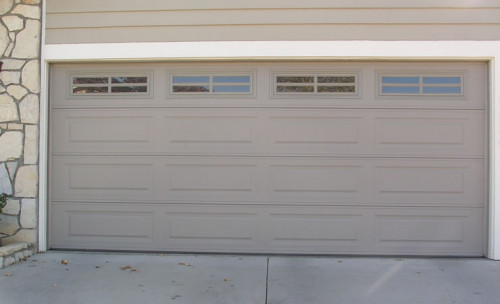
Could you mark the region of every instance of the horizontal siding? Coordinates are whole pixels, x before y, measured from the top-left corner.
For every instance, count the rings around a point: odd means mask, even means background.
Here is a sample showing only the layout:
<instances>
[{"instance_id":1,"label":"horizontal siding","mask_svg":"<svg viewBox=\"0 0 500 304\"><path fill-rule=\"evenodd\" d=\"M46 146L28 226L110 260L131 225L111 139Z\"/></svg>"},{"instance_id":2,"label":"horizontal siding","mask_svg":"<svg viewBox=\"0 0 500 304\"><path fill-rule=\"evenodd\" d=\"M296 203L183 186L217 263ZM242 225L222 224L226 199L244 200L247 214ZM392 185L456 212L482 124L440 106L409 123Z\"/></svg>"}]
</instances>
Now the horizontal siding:
<instances>
[{"instance_id":1,"label":"horizontal siding","mask_svg":"<svg viewBox=\"0 0 500 304\"><path fill-rule=\"evenodd\" d=\"M159 11L137 12L108 12L57 14L51 15L47 22L47 29L81 28L154 26L180 26L213 25L260 25L299 24L303 25L310 24L393 24L489 24L500 23L500 9L477 9L473 10L453 9L420 9L416 10L396 9L389 10L357 9L289 9L285 10L236 10L226 11L222 10L194 11Z\"/></svg>"},{"instance_id":2,"label":"horizontal siding","mask_svg":"<svg viewBox=\"0 0 500 304\"><path fill-rule=\"evenodd\" d=\"M441 8L445 7L454 8L485 8L500 7L500 1L496 0L384 0L361 0L357 1L349 0L309 0L305 1L301 0L254 0L250 1L232 0L193 0L171 1L145 0L138 1L134 0L93 0L79 1L57 0L47 0L47 13L85 12L106 11L133 11L166 10L219 9L244 9L277 8L281 9L290 8L428 8Z\"/></svg>"},{"instance_id":3,"label":"horizontal siding","mask_svg":"<svg viewBox=\"0 0 500 304\"><path fill-rule=\"evenodd\" d=\"M145 42L238 40L238 41L261 40L393 40L500 40L500 1L392 1L387 0L371 1L336 1L334 6L330 1L319 0L306 2L302 1L220 1L128 1L127 6L121 1L89 1L79 2L55 0L47 2L46 38L47 44L66 43Z\"/></svg>"},{"instance_id":4,"label":"horizontal siding","mask_svg":"<svg viewBox=\"0 0 500 304\"><path fill-rule=\"evenodd\" d=\"M313 40L500 40L500 25L488 26L477 26L449 25L438 27L430 25L418 26L405 25L393 26L363 26L357 25L335 26L305 26L295 25L287 26L278 25L274 26L235 26L231 27L221 26L199 27L140 27L118 28L99 28L79 30L68 29L54 30L47 37L47 43L98 43L121 42L150 42L179 41L260 40L264 41Z\"/></svg>"}]
</instances>

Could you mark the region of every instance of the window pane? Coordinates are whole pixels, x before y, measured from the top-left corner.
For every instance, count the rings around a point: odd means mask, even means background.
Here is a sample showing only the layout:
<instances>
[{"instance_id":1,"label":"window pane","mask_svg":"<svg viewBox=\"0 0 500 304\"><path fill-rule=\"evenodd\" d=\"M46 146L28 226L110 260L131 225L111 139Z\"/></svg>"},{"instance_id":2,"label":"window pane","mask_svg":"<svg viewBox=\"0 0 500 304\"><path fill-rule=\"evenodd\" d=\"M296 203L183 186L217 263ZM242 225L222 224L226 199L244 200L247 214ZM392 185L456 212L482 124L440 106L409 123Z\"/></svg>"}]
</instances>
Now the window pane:
<instances>
[{"instance_id":1,"label":"window pane","mask_svg":"<svg viewBox=\"0 0 500 304\"><path fill-rule=\"evenodd\" d=\"M310 93L314 92L314 87L312 86L277 86L277 92L281 92L284 93L289 92L306 93Z\"/></svg>"},{"instance_id":2,"label":"window pane","mask_svg":"<svg viewBox=\"0 0 500 304\"><path fill-rule=\"evenodd\" d=\"M147 83L147 77L112 77L112 83Z\"/></svg>"},{"instance_id":3,"label":"window pane","mask_svg":"<svg viewBox=\"0 0 500 304\"><path fill-rule=\"evenodd\" d=\"M173 92L176 93L198 93L203 92L201 93L208 92L209 92L209 86L173 86Z\"/></svg>"},{"instance_id":4,"label":"window pane","mask_svg":"<svg viewBox=\"0 0 500 304\"><path fill-rule=\"evenodd\" d=\"M423 77L423 83L426 84L461 84L461 77Z\"/></svg>"},{"instance_id":5,"label":"window pane","mask_svg":"<svg viewBox=\"0 0 500 304\"><path fill-rule=\"evenodd\" d=\"M112 87L111 90L112 93L146 93L147 91L147 86L115 86L117 87Z\"/></svg>"},{"instance_id":6,"label":"window pane","mask_svg":"<svg viewBox=\"0 0 500 304\"><path fill-rule=\"evenodd\" d=\"M382 89L382 93L389 94L419 94L420 92L420 88L418 87L395 86L394 86L383 86Z\"/></svg>"},{"instance_id":7,"label":"window pane","mask_svg":"<svg viewBox=\"0 0 500 304\"><path fill-rule=\"evenodd\" d=\"M310 76L278 76L277 78L277 82L280 83L314 83L314 77Z\"/></svg>"},{"instance_id":8,"label":"window pane","mask_svg":"<svg viewBox=\"0 0 500 304\"><path fill-rule=\"evenodd\" d=\"M420 82L420 77L407 77L389 76L385 76L383 77L382 78L382 83L385 84L419 84Z\"/></svg>"},{"instance_id":9,"label":"window pane","mask_svg":"<svg viewBox=\"0 0 500 304\"><path fill-rule=\"evenodd\" d=\"M173 83L209 83L209 76L174 76L173 79Z\"/></svg>"},{"instance_id":10,"label":"window pane","mask_svg":"<svg viewBox=\"0 0 500 304\"><path fill-rule=\"evenodd\" d=\"M423 93L426 94L461 94L461 87L424 87L423 89Z\"/></svg>"},{"instance_id":11,"label":"window pane","mask_svg":"<svg viewBox=\"0 0 500 304\"><path fill-rule=\"evenodd\" d=\"M102 87L73 87L73 94L99 94L108 93L108 87L104 87L100 86Z\"/></svg>"},{"instance_id":12,"label":"window pane","mask_svg":"<svg viewBox=\"0 0 500 304\"><path fill-rule=\"evenodd\" d=\"M328 92L347 93L355 93L355 87L353 86L318 86L317 88L318 92L322 92L326 93Z\"/></svg>"},{"instance_id":13,"label":"window pane","mask_svg":"<svg viewBox=\"0 0 500 304\"><path fill-rule=\"evenodd\" d=\"M250 81L250 76L213 76L213 82L216 83L249 83Z\"/></svg>"},{"instance_id":14,"label":"window pane","mask_svg":"<svg viewBox=\"0 0 500 304\"><path fill-rule=\"evenodd\" d=\"M108 78L106 77L76 77L74 78L73 79L73 84L104 84L108 83Z\"/></svg>"},{"instance_id":15,"label":"window pane","mask_svg":"<svg viewBox=\"0 0 500 304\"><path fill-rule=\"evenodd\" d=\"M354 83L355 81L355 77L353 76L318 76L318 83Z\"/></svg>"},{"instance_id":16,"label":"window pane","mask_svg":"<svg viewBox=\"0 0 500 304\"><path fill-rule=\"evenodd\" d=\"M249 93L250 91L250 86L213 86L213 92L218 93Z\"/></svg>"}]
</instances>

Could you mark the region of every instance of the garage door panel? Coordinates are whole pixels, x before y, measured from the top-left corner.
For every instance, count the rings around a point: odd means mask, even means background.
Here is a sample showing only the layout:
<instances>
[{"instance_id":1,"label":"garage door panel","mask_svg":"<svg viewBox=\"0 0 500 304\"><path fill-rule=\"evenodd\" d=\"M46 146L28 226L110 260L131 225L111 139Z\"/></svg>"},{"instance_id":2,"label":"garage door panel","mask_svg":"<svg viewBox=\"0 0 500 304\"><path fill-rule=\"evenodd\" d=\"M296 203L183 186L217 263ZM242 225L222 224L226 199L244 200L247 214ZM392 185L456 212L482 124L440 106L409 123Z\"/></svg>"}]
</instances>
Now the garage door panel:
<instances>
[{"instance_id":1,"label":"garage door panel","mask_svg":"<svg viewBox=\"0 0 500 304\"><path fill-rule=\"evenodd\" d=\"M269 199L278 202L306 202L310 203L314 202L333 203L356 203L360 204L368 192L363 187L363 173L367 168L358 161L351 161L352 164L324 160L307 162L294 160L296 161L280 162L271 161L269 168Z\"/></svg>"},{"instance_id":2,"label":"garage door panel","mask_svg":"<svg viewBox=\"0 0 500 304\"><path fill-rule=\"evenodd\" d=\"M152 238L153 230L152 223L153 213L112 212L71 212L68 214L69 236L74 237L98 237L105 238L109 237L138 238Z\"/></svg>"},{"instance_id":3,"label":"garage door panel","mask_svg":"<svg viewBox=\"0 0 500 304\"><path fill-rule=\"evenodd\" d=\"M457 251L464 251L471 255L481 255L483 250L484 238L484 226L479 224L484 216L482 208L448 210L438 209L428 209L411 208L409 209L387 210L384 215L379 209L374 215L375 247L379 252L390 252L396 248L400 248L408 252L427 254L431 252Z\"/></svg>"},{"instance_id":4,"label":"garage door panel","mask_svg":"<svg viewBox=\"0 0 500 304\"><path fill-rule=\"evenodd\" d=\"M302 246L310 245L325 245L329 244L358 245L362 242L363 224L363 215L352 212L343 215L342 212L330 214L302 214L270 213L269 218L272 227L270 230L271 246L297 246L298 243Z\"/></svg>"},{"instance_id":5,"label":"garage door panel","mask_svg":"<svg viewBox=\"0 0 500 304\"><path fill-rule=\"evenodd\" d=\"M156 178L155 164L153 159L116 158L96 157L82 157L78 158L64 157L53 157L52 162L52 174L51 195L54 200L81 199L89 198L96 199L114 199L135 200L143 198L147 199L152 197L155 190L153 182Z\"/></svg>"},{"instance_id":6,"label":"garage door panel","mask_svg":"<svg viewBox=\"0 0 500 304\"><path fill-rule=\"evenodd\" d=\"M263 129L259 126L263 123L262 112L250 110L239 111L226 109L222 111L219 109L215 110L209 109L196 109L184 110L174 109L164 112L163 118L164 134L165 141L163 145L164 151L172 152L191 153L246 153L263 152L262 142L261 138Z\"/></svg>"},{"instance_id":7,"label":"garage door panel","mask_svg":"<svg viewBox=\"0 0 500 304\"><path fill-rule=\"evenodd\" d=\"M482 206L484 201L484 180L481 174L484 165L481 160L394 160L390 161L379 161L375 166L375 172L374 179L371 184L375 186L375 197L378 202L386 204L392 202L404 205L432 205L469 206Z\"/></svg>"},{"instance_id":8,"label":"garage door panel","mask_svg":"<svg viewBox=\"0 0 500 304\"><path fill-rule=\"evenodd\" d=\"M196 212L169 212L165 213L165 222L168 223L164 241L175 246L194 244L210 243L225 244L227 245L236 243L250 245L255 245L257 234L258 221L256 213L244 212L243 210L238 213L232 213L222 210L218 212L212 209L209 213L200 211Z\"/></svg>"},{"instance_id":9,"label":"garage door panel","mask_svg":"<svg viewBox=\"0 0 500 304\"><path fill-rule=\"evenodd\" d=\"M242 200L246 201L251 200L258 200L261 191L258 182L261 175L257 161L251 159L220 161L215 162L201 159L194 159L192 160L168 160L161 175L165 176L162 185L166 190L166 194L168 198L176 200L210 200L214 201L221 200Z\"/></svg>"},{"instance_id":10,"label":"garage door panel","mask_svg":"<svg viewBox=\"0 0 500 304\"><path fill-rule=\"evenodd\" d=\"M114 110L105 109L93 110L65 110L59 109L52 112L53 117L52 128L53 135L52 142L52 149L53 153L66 153L70 152L77 153L104 152L125 153L151 151L159 151L160 148L154 132L158 129L158 121L153 112L144 111Z\"/></svg>"},{"instance_id":11,"label":"garage door panel","mask_svg":"<svg viewBox=\"0 0 500 304\"><path fill-rule=\"evenodd\" d=\"M377 233L379 242L406 242L464 242L464 217L453 217L445 216L441 217L431 216L409 216L405 217L401 216L386 217L377 219Z\"/></svg>"},{"instance_id":12,"label":"garage door panel","mask_svg":"<svg viewBox=\"0 0 500 304\"><path fill-rule=\"evenodd\" d=\"M52 220L51 234L50 238L51 244L56 247L63 244L63 248L67 246L75 248L109 248L113 246L124 248L138 248L151 247L154 242L154 211L135 206L121 206L118 210L114 205L106 206L103 204L78 204L63 202L54 203L54 205L49 216Z\"/></svg>"},{"instance_id":13,"label":"garage door panel","mask_svg":"<svg viewBox=\"0 0 500 304\"><path fill-rule=\"evenodd\" d=\"M55 221L51 231L51 243L53 248L80 248L97 249L110 248L134 250L145 246L151 250L193 251L198 252L216 251L223 252L277 252L310 253L313 247L315 253L325 254L338 253L365 254L441 254L462 256L467 255L481 255L483 244L482 208L462 208L453 210L441 208L375 208L317 207L313 209L302 207L251 206L225 205L166 205L105 203L79 203L57 202L50 215L61 220ZM83 221L90 223L95 227L88 228Z\"/></svg>"},{"instance_id":14,"label":"garage door panel","mask_svg":"<svg viewBox=\"0 0 500 304\"><path fill-rule=\"evenodd\" d=\"M378 112L375 116L375 122L373 126L376 152L383 155L388 154L426 156L439 156L476 157L481 158L484 153L485 137L479 135L485 128L485 117L483 111L418 111L396 111Z\"/></svg>"},{"instance_id":15,"label":"garage door panel","mask_svg":"<svg viewBox=\"0 0 500 304\"><path fill-rule=\"evenodd\" d=\"M328 146L333 149L336 146L349 146L352 150L360 147L362 141L363 121L363 116L353 117L340 116L334 116L324 117L327 111L323 111L323 116L320 111L307 116L302 113L296 116L277 116L279 115L269 117L270 123L270 131L271 143L274 149L279 150L294 149L299 148L294 152L301 152L303 148L313 152L320 152L317 145Z\"/></svg>"},{"instance_id":16,"label":"garage door panel","mask_svg":"<svg viewBox=\"0 0 500 304\"><path fill-rule=\"evenodd\" d=\"M110 112L102 110L94 111L87 110L55 111L53 153L105 153L124 154L139 153L213 155L243 155L254 154L262 156L281 154L294 154L380 156L428 156L481 157L484 152L485 137L476 135L485 128L485 117L481 111L446 111L358 110L299 110L283 109L277 112L249 110L224 110L202 109L178 110L158 109L134 112L119 110Z\"/></svg>"},{"instance_id":17,"label":"garage door panel","mask_svg":"<svg viewBox=\"0 0 500 304\"><path fill-rule=\"evenodd\" d=\"M114 157L62 157L53 157L53 170L52 196L54 200L80 199L155 202L183 202L187 203L206 202L227 203L332 205L397 206L482 206L484 198L482 170L483 160L409 159L345 158L290 157L286 158L264 157L184 157L180 156Z\"/></svg>"}]
</instances>

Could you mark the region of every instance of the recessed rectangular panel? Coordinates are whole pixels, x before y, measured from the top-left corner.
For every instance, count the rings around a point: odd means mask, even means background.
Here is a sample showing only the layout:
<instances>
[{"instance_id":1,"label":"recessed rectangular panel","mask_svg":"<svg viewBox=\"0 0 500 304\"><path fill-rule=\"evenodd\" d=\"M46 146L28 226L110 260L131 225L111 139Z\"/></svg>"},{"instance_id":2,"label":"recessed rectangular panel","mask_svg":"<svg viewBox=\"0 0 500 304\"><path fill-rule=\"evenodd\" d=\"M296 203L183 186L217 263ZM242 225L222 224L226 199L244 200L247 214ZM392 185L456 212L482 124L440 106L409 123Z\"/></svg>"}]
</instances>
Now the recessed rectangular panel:
<instances>
[{"instance_id":1,"label":"recessed rectangular panel","mask_svg":"<svg viewBox=\"0 0 500 304\"><path fill-rule=\"evenodd\" d=\"M270 128L272 144L276 146L281 145L304 145L298 150L310 149L314 149L314 145L355 145L360 143L361 118L357 117L350 118L336 117L283 117L275 116L270 118Z\"/></svg>"},{"instance_id":2,"label":"recessed rectangular panel","mask_svg":"<svg viewBox=\"0 0 500 304\"><path fill-rule=\"evenodd\" d=\"M484 158L485 139L483 135L485 131L485 116L483 111L453 111L431 110L426 111L418 110L409 111L397 110L379 110L373 113L374 117L372 131L374 144L373 153L385 155L403 156L430 157L440 156L445 157Z\"/></svg>"},{"instance_id":3,"label":"recessed rectangular panel","mask_svg":"<svg viewBox=\"0 0 500 304\"><path fill-rule=\"evenodd\" d=\"M196 151L201 152L212 149L216 146L223 146L227 147L244 144L248 146L255 143L257 128L258 123L256 117L207 116L202 115L198 116L186 116L182 115L176 116L170 116L166 117L166 127L164 131L164 135L167 139L167 149L184 150L188 152Z\"/></svg>"},{"instance_id":4,"label":"recessed rectangular panel","mask_svg":"<svg viewBox=\"0 0 500 304\"><path fill-rule=\"evenodd\" d=\"M326 193L330 195L334 195L340 193L356 193L360 191L360 167L338 166L295 166L292 165L288 166L272 166L271 169L273 180L272 187L272 191L276 193L285 192L300 194Z\"/></svg>"},{"instance_id":5,"label":"recessed rectangular panel","mask_svg":"<svg viewBox=\"0 0 500 304\"><path fill-rule=\"evenodd\" d=\"M433 168L407 167L392 168L388 167L379 167L377 171L377 186L378 193L418 194L433 193L464 193L465 189L465 174L463 168L447 168L437 167Z\"/></svg>"},{"instance_id":6,"label":"recessed rectangular panel","mask_svg":"<svg viewBox=\"0 0 500 304\"><path fill-rule=\"evenodd\" d=\"M465 217L441 216L380 216L376 218L377 234L377 240L380 242L439 242L443 243L456 242L464 242Z\"/></svg>"},{"instance_id":7,"label":"recessed rectangular panel","mask_svg":"<svg viewBox=\"0 0 500 304\"><path fill-rule=\"evenodd\" d=\"M113 153L113 154L137 152L145 153L157 150L157 144L158 138L155 134L156 130L156 117L154 112L145 110L137 114L138 110L131 111L120 109L111 110L107 109L97 109L91 110L87 109L69 110L58 109L53 111L52 115L53 121L51 126L53 134L51 144L54 153Z\"/></svg>"},{"instance_id":8,"label":"recessed rectangular panel","mask_svg":"<svg viewBox=\"0 0 500 304\"><path fill-rule=\"evenodd\" d=\"M189 190L194 191L198 190L219 191L252 191L253 187L253 179L254 177L250 167L232 166L169 166L170 175L171 181L170 186L170 190L175 191Z\"/></svg>"},{"instance_id":9,"label":"recessed rectangular panel","mask_svg":"<svg viewBox=\"0 0 500 304\"><path fill-rule=\"evenodd\" d=\"M483 167L484 160L453 160L449 159L407 160L396 159L389 161L378 160L374 165L373 175L368 176L368 182L372 185L374 192L367 199L381 205L395 204L402 206L470 206L483 207L485 203Z\"/></svg>"},{"instance_id":10,"label":"recessed rectangular panel","mask_svg":"<svg viewBox=\"0 0 500 304\"><path fill-rule=\"evenodd\" d=\"M152 166L146 165L116 164L93 164L71 165L66 166L69 171L69 190L102 191L119 191L123 192L136 191L150 191L152 186Z\"/></svg>"},{"instance_id":11,"label":"recessed rectangular panel","mask_svg":"<svg viewBox=\"0 0 500 304\"><path fill-rule=\"evenodd\" d=\"M128 117L73 117L69 123L69 143L74 144L90 143L94 144L98 143L106 145L124 143L147 143L150 139L150 126L148 122L148 118Z\"/></svg>"},{"instance_id":12,"label":"recessed rectangular panel","mask_svg":"<svg viewBox=\"0 0 500 304\"><path fill-rule=\"evenodd\" d=\"M115 211L117 212L103 211L98 212L96 211L70 211L67 215L69 218L69 237L96 238L94 237L115 239L120 238L143 238L152 239L153 233L153 213L137 212L125 212Z\"/></svg>"},{"instance_id":13,"label":"recessed rectangular panel","mask_svg":"<svg viewBox=\"0 0 500 304\"><path fill-rule=\"evenodd\" d=\"M250 165L226 164L226 165L195 163L190 164L168 164L165 168L165 181L161 184L164 184L168 193L168 197L172 199L194 200L234 199L248 199L256 196L258 177L257 179L256 166Z\"/></svg>"},{"instance_id":14,"label":"recessed rectangular panel","mask_svg":"<svg viewBox=\"0 0 500 304\"><path fill-rule=\"evenodd\" d=\"M450 145L461 146L465 144L465 120L457 119L447 119L403 118L382 118L378 120L377 131L377 142L381 145Z\"/></svg>"},{"instance_id":15,"label":"recessed rectangular panel","mask_svg":"<svg viewBox=\"0 0 500 304\"><path fill-rule=\"evenodd\" d=\"M312 244L315 242L323 243L334 242L354 242L359 241L360 235L360 225L362 217L358 215L319 214L272 214L270 219L272 226L271 234L272 242L285 243L291 243L295 242L299 243L308 242Z\"/></svg>"},{"instance_id":16,"label":"recessed rectangular panel","mask_svg":"<svg viewBox=\"0 0 500 304\"><path fill-rule=\"evenodd\" d=\"M219 242L251 242L255 241L257 223L256 214L206 213L196 213L167 213L168 231L168 239L173 242L177 243L204 242L202 243Z\"/></svg>"}]
</instances>

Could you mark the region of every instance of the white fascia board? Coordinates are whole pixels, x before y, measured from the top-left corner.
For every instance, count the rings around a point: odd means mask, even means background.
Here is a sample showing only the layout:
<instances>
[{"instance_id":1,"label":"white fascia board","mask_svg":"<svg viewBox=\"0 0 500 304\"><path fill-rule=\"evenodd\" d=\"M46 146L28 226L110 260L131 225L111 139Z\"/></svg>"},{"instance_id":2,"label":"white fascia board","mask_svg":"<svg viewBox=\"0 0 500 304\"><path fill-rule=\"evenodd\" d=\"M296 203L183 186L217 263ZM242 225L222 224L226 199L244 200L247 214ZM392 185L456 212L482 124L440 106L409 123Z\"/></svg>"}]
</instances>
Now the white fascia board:
<instances>
[{"instance_id":1,"label":"white fascia board","mask_svg":"<svg viewBox=\"0 0 500 304\"><path fill-rule=\"evenodd\" d=\"M479 60L490 61L490 83L489 172L489 180L488 245L486 257L500 261L500 107L495 106L500 102L500 67L500 41L220 41L216 42L175 42L129 43L77 44L42 44L42 67L47 67L49 63L56 62L138 61L175 60L312 60L324 59L328 60ZM40 224L46 224L47 197L40 197ZM41 172L46 172L47 164L47 148L41 151ZM39 248L43 250L47 248L46 240L47 232L45 226L40 226L40 233L43 237ZM47 111L41 113L41 130L46 130L48 125ZM42 81L44 92L48 92L48 75L42 72ZM47 94L41 94L43 108L46 109L48 104ZM47 142L47 135L44 131L40 142ZM46 189L39 193L46 194ZM39 183L45 187L47 183Z\"/></svg>"},{"instance_id":2,"label":"white fascia board","mask_svg":"<svg viewBox=\"0 0 500 304\"><path fill-rule=\"evenodd\" d=\"M213 59L287 59L291 58L312 59L324 58L361 59L415 59L430 58L471 59L490 59L500 54L500 41L236 41L232 42L221 41L219 42L180 42L136 43L84 44L49 44L44 47L44 58L49 61L146 60Z\"/></svg>"}]
</instances>

